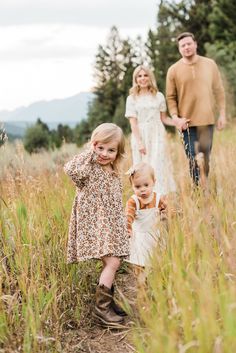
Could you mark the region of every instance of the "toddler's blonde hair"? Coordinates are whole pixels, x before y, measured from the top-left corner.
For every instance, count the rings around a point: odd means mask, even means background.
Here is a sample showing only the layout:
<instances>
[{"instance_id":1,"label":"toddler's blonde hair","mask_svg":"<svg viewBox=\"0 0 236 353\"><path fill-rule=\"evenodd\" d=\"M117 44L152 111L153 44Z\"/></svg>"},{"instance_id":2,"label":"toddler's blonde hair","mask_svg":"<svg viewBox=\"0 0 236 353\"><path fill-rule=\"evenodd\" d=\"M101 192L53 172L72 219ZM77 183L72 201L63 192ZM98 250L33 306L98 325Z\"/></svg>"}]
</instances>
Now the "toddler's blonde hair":
<instances>
[{"instance_id":1,"label":"toddler's blonde hair","mask_svg":"<svg viewBox=\"0 0 236 353\"><path fill-rule=\"evenodd\" d=\"M145 175L150 176L153 180L155 183L155 173L153 168L150 164L143 162L141 162L131 167L127 173L129 175L129 179L132 186L133 183L136 176L137 177Z\"/></svg>"},{"instance_id":2,"label":"toddler's blonde hair","mask_svg":"<svg viewBox=\"0 0 236 353\"><path fill-rule=\"evenodd\" d=\"M148 75L150 82L149 87L148 85L148 90L151 94L155 95L158 91L156 80L154 74L149 67L142 65L138 65L140 66L136 67L133 73L133 84L129 92L129 93L134 95L138 95L140 91L140 88L138 84L137 83L137 77L140 71L143 70Z\"/></svg>"},{"instance_id":3,"label":"toddler's blonde hair","mask_svg":"<svg viewBox=\"0 0 236 353\"><path fill-rule=\"evenodd\" d=\"M118 167L120 162L124 157L125 153L125 138L123 132L121 128L115 124L111 123L103 123L95 128L91 136L90 143L92 144L96 142L104 143L108 143L112 141L117 140L118 142L118 149L116 158L114 162L113 161L113 166L116 171L118 171Z\"/></svg>"}]
</instances>

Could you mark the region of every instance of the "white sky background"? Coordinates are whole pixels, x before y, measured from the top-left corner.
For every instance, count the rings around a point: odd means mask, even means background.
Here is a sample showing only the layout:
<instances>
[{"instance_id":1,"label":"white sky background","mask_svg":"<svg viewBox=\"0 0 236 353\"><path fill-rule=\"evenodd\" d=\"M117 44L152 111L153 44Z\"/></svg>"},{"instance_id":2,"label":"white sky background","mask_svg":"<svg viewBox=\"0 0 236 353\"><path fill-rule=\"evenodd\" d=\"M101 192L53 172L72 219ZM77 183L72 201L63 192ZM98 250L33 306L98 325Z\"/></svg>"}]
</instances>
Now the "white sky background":
<instances>
[{"instance_id":1,"label":"white sky background","mask_svg":"<svg viewBox=\"0 0 236 353\"><path fill-rule=\"evenodd\" d=\"M122 38L136 38L139 34L145 39L149 28L155 28L158 0L0 0L0 110L6 109L11 110L23 105L27 105L39 100L69 97L82 91L89 91L93 86L93 66L99 44L105 44L111 27L116 25Z\"/></svg>"}]
</instances>

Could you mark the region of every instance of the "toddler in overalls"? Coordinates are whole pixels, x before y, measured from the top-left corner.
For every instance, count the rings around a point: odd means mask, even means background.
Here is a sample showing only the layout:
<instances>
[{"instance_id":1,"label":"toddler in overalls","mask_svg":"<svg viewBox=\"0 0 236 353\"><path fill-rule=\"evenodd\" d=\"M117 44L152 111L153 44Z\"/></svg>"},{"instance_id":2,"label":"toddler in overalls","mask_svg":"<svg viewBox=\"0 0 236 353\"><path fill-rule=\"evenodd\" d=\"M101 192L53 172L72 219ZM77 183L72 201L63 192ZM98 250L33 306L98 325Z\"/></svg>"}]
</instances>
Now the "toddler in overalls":
<instances>
[{"instance_id":1,"label":"toddler in overalls","mask_svg":"<svg viewBox=\"0 0 236 353\"><path fill-rule=\"evenodd\" d=\"M128 172L129 177L134 193L129 199L126 204L126 214L128 231L130 235L130 255L128 262L138 266L144 267L148 265L151 256L160 239L160 234L157 226L158 220L165 217L165 213L167 209L166 196L160 195L153 191L156 181L154 171L152 167L149 164L142 162L131 168Z\"/></svg>"}]
</instances>

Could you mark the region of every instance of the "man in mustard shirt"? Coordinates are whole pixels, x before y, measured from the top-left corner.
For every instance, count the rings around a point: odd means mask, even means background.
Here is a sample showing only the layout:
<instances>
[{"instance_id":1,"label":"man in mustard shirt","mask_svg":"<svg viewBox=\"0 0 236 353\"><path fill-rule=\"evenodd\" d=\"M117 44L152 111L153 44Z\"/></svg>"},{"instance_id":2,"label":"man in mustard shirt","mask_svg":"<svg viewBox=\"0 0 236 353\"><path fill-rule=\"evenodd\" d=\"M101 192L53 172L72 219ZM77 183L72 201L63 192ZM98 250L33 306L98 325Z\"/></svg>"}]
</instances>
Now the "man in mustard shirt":
<instances>
[{"instance_id":1,"label":"man in mustard shirt","mask_svg":"<svg viewBox=\"0 0 236 353\"><path fill-rule=\"evenodd\" d=\"M225 95L219 70L214 60L201 56L197 54L197 43L192 33L188 32L184 32L177 37L179 51L182 58L174 64L168 69L166 83L166 97L169 111L171 116L176 121L178 126L180 126L180 119L185 118L189 123L183 122L180 129L183 135L184 145L186 154L189 159L190 173L193 179L194 183L198 185L200 181L204 181L209 172L209 161L212 144L216 112L216 106L218 106L218 112L219 116L216 125L217 129L222 130L225 126L226 122L225 109Z\"/></svg>"}]
</instances>

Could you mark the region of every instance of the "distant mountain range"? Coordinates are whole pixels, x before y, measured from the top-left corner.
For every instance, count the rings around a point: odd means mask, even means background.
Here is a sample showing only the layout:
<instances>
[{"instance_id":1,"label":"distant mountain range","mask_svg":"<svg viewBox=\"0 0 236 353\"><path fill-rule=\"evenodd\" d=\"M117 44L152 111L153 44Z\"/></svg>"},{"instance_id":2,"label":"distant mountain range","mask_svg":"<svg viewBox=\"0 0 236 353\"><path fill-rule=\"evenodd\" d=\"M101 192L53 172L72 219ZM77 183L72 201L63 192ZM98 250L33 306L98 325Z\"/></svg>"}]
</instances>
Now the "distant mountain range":
<instances>
[{"instance_id":1,"label":"distant mountain range","mask_svg":"<svg viewBox=\"0 0 236 353\"><path fill-rule=\"evenodd\" d=\"M50 129L56 128L58 124L66 124L73 127L83 119L87 119L87 115L89 102L91 102L93 98L93 94L89 92L82 92L78 94L64 99L56 99L49 101L42 101L36 102L26 107L20 107L13 111L0 111L0 125L2 122L7 133L14 136L23 136L27 127L35 123L38 117L39 118L48 125Z\"/></svg>"}]
</instances>

